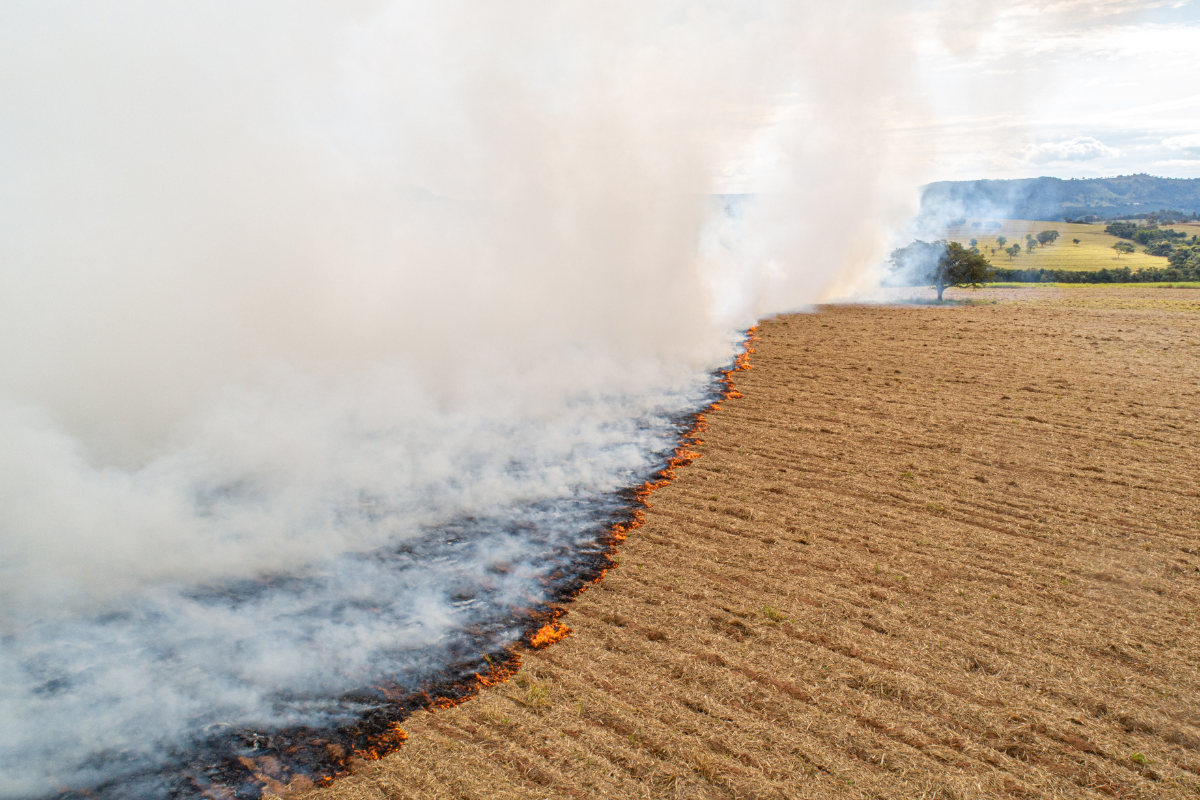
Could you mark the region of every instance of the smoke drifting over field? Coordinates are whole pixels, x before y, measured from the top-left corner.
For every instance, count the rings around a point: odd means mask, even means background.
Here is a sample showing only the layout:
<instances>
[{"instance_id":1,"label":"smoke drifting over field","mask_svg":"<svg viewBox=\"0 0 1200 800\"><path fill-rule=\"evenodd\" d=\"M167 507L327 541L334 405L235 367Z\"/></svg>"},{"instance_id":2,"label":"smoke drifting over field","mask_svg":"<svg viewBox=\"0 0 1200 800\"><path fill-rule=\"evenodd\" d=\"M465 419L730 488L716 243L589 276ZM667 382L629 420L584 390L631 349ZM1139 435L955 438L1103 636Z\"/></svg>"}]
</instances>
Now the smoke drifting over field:
<instances>
[{"instance_id":1,"label":"smoke drifting over field","mask_svg":"<svg viewBox=\"0 0 1200 800\"><path fill-rule=\"evenodd\" d=\"M878 4L617 2L600 5L372 2L346 3L13 2L0 14L0 649L0 797L24 797L116 779L152 766L211 729L324 723L353 712L337 696L385 677L413 687L480 642L502 644L516 635L515 611L543 600L550 574L587 552L618 505L614 491L643 481L675 443L679 416L704 404L712 370L732 357L736 332L764 313L799 306L846 287L886 253L890 228L912 210L911 177L890 160L886 130L887 82L905 80L909 55L895 48L905 17ZM731 204L713 198L742 191L756 198Z\"/></svg>"}]
</instances>

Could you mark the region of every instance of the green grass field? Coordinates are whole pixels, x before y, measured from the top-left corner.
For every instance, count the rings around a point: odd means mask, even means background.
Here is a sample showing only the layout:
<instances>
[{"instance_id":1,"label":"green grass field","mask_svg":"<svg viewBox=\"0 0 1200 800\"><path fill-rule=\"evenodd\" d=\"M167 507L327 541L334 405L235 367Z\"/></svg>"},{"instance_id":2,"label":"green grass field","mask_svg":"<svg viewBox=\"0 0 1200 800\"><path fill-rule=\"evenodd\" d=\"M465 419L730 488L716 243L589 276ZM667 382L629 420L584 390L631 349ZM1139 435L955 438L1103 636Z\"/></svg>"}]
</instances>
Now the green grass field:
<instances>
[{"instance_id":1,"label":"green grass field","mask_svg":"<svg viewBox=\"0 0 1200 800\"><path fill-rule=\"evenodd\" d=\"M949 228L944 234L947 239L967 246L972 238L978 239L978 248L994 266L1001 268L1026 269L1055 269L1073 271L1094 271L1106 268L1128 267L1133 270L1150 267L1164 268L1168 266L1167 258L1146 255L1138 245L1136 252L1118 257L1111 246L1120 239L1104 232L1104 222L1093 225L1021 220L994 220L1003 226L1000 230L984 232L984 228L973 228L970 223L981 220L969 220L967 225ZM1024 246L1026 234L1035 234L1048 229L1058 230L1060 237L1056 243L1043 247L1036 247L1032 253L1025 253ZM1007 246L1019 243L1023 246L1021 254L1011 259L996 243L997 236L1005 236L1008 240ZM1200 223L1161 226L1185 232L1190 236L1200 233ZM1077 246L1072 240L1081 239Z\"/></svg>"}]
</instances>

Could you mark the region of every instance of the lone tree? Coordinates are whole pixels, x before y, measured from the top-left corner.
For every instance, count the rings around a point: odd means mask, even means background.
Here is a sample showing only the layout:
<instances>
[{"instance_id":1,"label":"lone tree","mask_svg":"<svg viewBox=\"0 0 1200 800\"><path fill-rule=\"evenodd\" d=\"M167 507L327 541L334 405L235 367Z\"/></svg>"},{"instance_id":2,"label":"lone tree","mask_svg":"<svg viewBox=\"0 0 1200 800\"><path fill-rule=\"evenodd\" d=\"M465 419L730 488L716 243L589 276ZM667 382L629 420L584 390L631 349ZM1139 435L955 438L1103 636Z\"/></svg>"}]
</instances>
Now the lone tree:
<instances>
[{"instance_id":1,"label":"lone tree","mask_svg":"<svg viewBox=\"0 0 1200 800\"><path fill-rule=\"evenodd\" d=\"M998 236L996 240L998 245L1002 248L1007 244L1007 238L1003 236Z\"/></svg>"},{"instance_id":2,"label":"lone tree","mask_svg":"<svg viewBox=\"0 0 1200 800\"><path fill-rule=\"evenodd\" d=\"M1044 246L1054 242L1060 235L1058 231L1054 230L1046 230L1037 234L1036 238L1040 245Z\"/></svg>"},{"instance_id":3,"label":"lone tree","mask_svg":"<svg viewBox=\"0 0 1200 800\"><path fill-rule=\"evenodd\" d=\"M1019 244L1014 244L1004 251L1009 255L1010 260L1014 257L1020 254L1021 248Z\"/></svg>"},{"instance_id":4,"label":"lone tree","mask_svg":"<svg viewBox=\"0 0 1200 800\"><path fill-rule=\"evenodd\" d=\"M1081 243L1081 240L1078 238L1074 238L1073 241L1074 244L1077 245Z\"/></svg>"},{"instance_id":5,"label":"lone tree","mask_svg":"<svg viewBox=\"0 0 1200 800\"><path fill-rule=\"evenodd\" d=\"M1131 253L1135 251L1135 247L1127 241L1120 241L1111 246L1117 253L1118 260L1123 253Z\"/></svg>"},{"instance_id":6,"label":"lone tree","mask_svg":"<svg viewBox=\"0 0 1200 800\"><path fill-rule=\"evenodd\" d=\"M931 243L917 241L892 253L893 270L936 289L939 301L943 300L943 293L946 288L968 286L975 287L990 280L992 274L989 263L984 256L955 242L938 241Z\"/></svg>"}]
</instances>

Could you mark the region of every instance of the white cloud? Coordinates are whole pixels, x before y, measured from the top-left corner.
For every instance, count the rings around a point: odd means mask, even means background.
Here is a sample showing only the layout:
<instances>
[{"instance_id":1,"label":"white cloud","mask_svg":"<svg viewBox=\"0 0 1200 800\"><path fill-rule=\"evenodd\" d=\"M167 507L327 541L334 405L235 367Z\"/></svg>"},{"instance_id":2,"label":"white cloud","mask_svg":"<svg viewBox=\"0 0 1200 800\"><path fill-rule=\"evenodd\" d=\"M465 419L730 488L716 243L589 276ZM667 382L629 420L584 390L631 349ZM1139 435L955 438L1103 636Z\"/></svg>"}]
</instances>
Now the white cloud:
<instances>
[{"instance_id":1,"label":"white cloud","mask_svg":"<svg viewBox=\"0 0 1200 800\"><path fill-rule=\"evenodd\" d=\"M1037 145L1028 145L1023 150L1025 158L1029 163L1042 164L1059 161L1069 161L1074 162L1115 157L1121 154L1119 150L1108 146L1091 136L1080 136L1073 139L1057 142L1049 142Z\"/></svg>"},{"instance_id":2,"label":"white cloud","mask_svg":"<svg viewBox=\"0 0 1200 800\"><path fill-rule=\"evenodd\" d=\"M1162 141L1163 146L1171 150L1182 151L1190 155L1200 155L1200 134L1191 134L1189 135L1179 136L1168 138Z\"/></svg>"}]
</instances>

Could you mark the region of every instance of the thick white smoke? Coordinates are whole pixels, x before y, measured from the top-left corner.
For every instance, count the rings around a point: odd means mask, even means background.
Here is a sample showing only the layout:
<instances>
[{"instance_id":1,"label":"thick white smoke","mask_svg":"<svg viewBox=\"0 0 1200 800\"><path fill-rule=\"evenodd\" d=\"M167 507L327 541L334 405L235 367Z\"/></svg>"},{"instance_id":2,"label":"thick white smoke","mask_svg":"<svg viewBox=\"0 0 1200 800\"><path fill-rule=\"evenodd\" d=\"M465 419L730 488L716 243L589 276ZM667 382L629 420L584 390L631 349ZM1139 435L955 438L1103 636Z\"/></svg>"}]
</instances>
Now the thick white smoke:
<instances>
[{"instance_id":1,"label":"thick white smoke","mask_svg":"<svg viewBox=\"0 0 1200 800\"><path fill-rule=\"evenodd\" d=\"M336 712L278 700L289 693L331 697L383 674L416 681L442 664L458 633L512 606L537 604L546 571L586 548L616 489L641 481L672 446L677 416L702 405L709 371L732 356L735 331L766 313L801 306L847 286L886 253L890 230L912 210L912 179L889 151L889 86L910 76L903 4L796 2L407 2L403 0L184 2L13 0L0 11L0 776L0 796L17 797L122 776L210 725L293 725Z\"/></svg>"}]
</instances>

